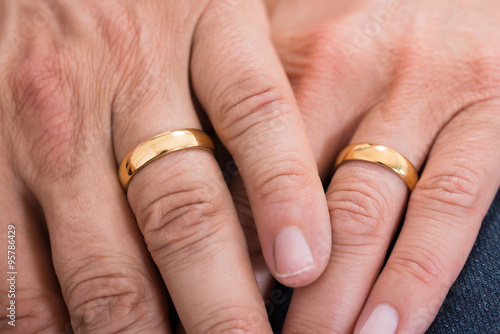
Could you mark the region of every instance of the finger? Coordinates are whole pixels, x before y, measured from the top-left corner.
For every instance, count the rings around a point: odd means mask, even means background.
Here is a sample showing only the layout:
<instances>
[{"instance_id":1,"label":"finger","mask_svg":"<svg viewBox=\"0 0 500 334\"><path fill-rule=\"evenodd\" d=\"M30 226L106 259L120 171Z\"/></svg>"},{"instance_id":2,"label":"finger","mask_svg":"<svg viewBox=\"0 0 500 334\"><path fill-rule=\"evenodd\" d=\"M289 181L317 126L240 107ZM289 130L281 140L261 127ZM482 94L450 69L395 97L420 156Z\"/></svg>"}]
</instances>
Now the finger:
<instances>
[{"instance_id":1,"label":"finger","mask_svg":"<svg viewBox=\"0 0 500 334\"><path fill-rule=\"evenodd\" d=\"M294 286L309 284L321 274L325 268L330 250L330 232L327 208L322 187L298 108L286 76L270 41L265 10L259 1L236 1L227 6L213 1L198 24L195 35L191 68L193 86L198 97L208 114L219 137L235 159L245 184L255 220L265 260L273 275L284 284ZM317 244L328 245L318 251Z\"/></svg>"},{"instance_id":2,"label":"finger","mask_svg":"<svg viewBox=\"0 0 500 334\"><path fill-rule=\"evenodd\" d=\"M41 220L42 215L33 198L21 184L13 173L9 173L4 168L0 172L0 183L2 187L0 194L0 211L3 215L0 220L2 253L6 255L1 264L2 274L5 278L1 280L0 287L1 292L0 301L4 314L0 323L0 331L7 333L14 332L22 333L35 332L65 332L68 328L69 318L53 268L51 259L47 233Z\"/></svg>"},{"instance_id":3,"label":"finger","mask_svg":"<svg viewBox=\"0 0 500 334\"><path fill-rule=\"evenodd\" d=\"M63 294L71 316L73 327L76 332L140 330L169 332L167 312L167 297L162 288L153 264L144 246L135 222L113 174L109 172L103 175L96 174L64 181L64 185L53 183L51 187L52 191L45 189L36 191L46 197L41 201L48 222L55 268L62 286ZM103 161L105 157L101 155L98 160ZM102 168L102 164L92 169ZM107 169L112 166L108 161ZM72 194L79 193L77 198ZM82 184L87 185L81 190Z\"/></svg>"},{"instance_id":4,"label":"finger","mask_svg":"<svg viewBox=\"0 0 500 334\"><path fill-rule=\"evenodd\" d=\"M191 333L242 331L265 333L270 332L264 305L252 272L244 237L228 190L217 162L208 151L192 149L172 153L160 158L143 168L132 180L128 189L128 198L151 254L160 271L186 332ZM170 130L185 128L201 128L191 100L188 76L191 35L184 35L166 26L160 37L153 31L148 31L160 41L169 41L152 49L149 45L138 45L138 50L148 50L140 56L143 60L135 66L136 73L146 73L122 89L115 104L114 139L116 156L118 163L134 147L152 137ZM190 17L182 25L186 27L195 27L198 12L194 9L200 7L193 4ZM163 22L163 14L147 12L142 15L153 22ZM180 4L165 10L174 11L186 10ZM127 101L130 96L136 97L132 105Z\"/></svg>"},{"instance_id":5,"label":"finger","mask_svg":"<svg viewBox=\"0 0 500 334\"><path fill-rule=\"evenodd\" d=\"M402 231L386 265L372 290L356 327L356 333L374 333L384 327L388 333L424 333L435 317L448 291L460 272L474 243L482 221L500 185L500 174L498 170L500 151L492 148L500 143L498 112L500 105L497 101L487 101L475 105L457 116L445 127L434 144L421 178L411 197Z\"/></svg>"},{"instance_id":6,"label":"finger","mask_svg":"<svg viewBox=\"0 0 500 334\"><path fill-rule=\"evenodd\" d=\"M263 302L253 275L244 237L228 191L215 161L208 153L193 150L175 153L165 157L145 168L135 178L129 189L129 199L154 260L161 272L180 318L187 332L205 332L213 330L217 332L238 329L267 332L267 321Z\"/></svg>"},{"instance_id":7,"label":"finger","mask_svg":"<svg viewBox=\"0 0 500 334\"><path fill-rule=\"evenodd\" d=\"M400 177L381 166L361 161L354 161L342 165L337 169L327 192L327 197L332 225L332 253L329 265L323 276L314 284L303 289L296 290L287 316L286 331L320 331L327 328L335 332L351 332L372 286L381 269L389 246L404 212L408 195L407 186ZM423 163L432 141L440 127L445 121L445 114L438 119L434 115L434 122L431 127L426 122L427 106L415 102L413 111L406 113L390 112L412 102L420 100L420 96L403 94L401 90L394 90L383 103L367 114L351 139L352 143L370 142L379 144L392 148L410 160L418 170ZM446 110L437 99L432 98L429 104ZM406 89L402 85L399 89Z\"/></svg>"},{"instance_id":8,"label":"finger","mask_svg":"<svg viewBox=\"0 0 500 334\"><path fill-rule=\"evenodd\" d=\"M14 98L18 107L19 133L29 133L28 143L15 150L17 161L24 161L20 172L25 182L40 202L46 219L50 238L53 263L75 332L158 331L168 332L167 308L161 283L146 249L124 195L117 181L114 157L110 148L109 127L110 112L95 112L111 110L109 90L101 90L97 84L93 86L81 78L77 73L93 73L92 69L68 65L67 55L54 53L46 54L43 49L33 48L22 58L14 73Z\"/></svg>"}]
</instances>

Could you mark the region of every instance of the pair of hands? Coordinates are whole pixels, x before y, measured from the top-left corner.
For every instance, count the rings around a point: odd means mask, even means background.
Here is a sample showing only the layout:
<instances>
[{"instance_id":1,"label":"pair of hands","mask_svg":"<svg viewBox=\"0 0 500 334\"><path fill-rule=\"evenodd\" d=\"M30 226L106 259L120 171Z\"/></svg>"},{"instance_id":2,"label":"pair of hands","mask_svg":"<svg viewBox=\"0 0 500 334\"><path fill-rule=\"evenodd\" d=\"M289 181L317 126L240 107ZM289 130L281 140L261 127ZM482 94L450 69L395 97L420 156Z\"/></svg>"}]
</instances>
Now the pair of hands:
<instances>
[{"instance_id":1,"label":"pair of hands","mask_svg":"<svg viewBox=\"0 0 500 334\"><path fill-rule=\"evenodd\" d=\"M4 1L0 6L0 135L2 231L14 223L17 233L17 331L64 331L70 317L74 332L170 332L169 295L187 333L244 331L270 333L261 291L265 294L274 279L296 288L284 328L286 333L359 332L417 333L425 331L468 256L483 217L499 186L500 100L500 32L495 14L500 8L494 0L420 3L409 1L244 1L240 0L181 2L175 1L20 1ZM228 191L222 174L236 171L230 161L220 165L205 151L189 150L165 156L135 175L126 196L117 179L116 166L131 148L153 136L172 129L199 128L206 118L199 110L203 108L218 137L233 157L241 175L233 178ZM374 142L398 150L421 171L421 179L409 199L405 182L379 166L354 161L338 168L325 195L321 183L331 177L332 164L338 152L350 142ZM385 256L407 206L403 227L382 273ZM1 329L11 328L2 320Z\"/></svg>"}]
</instances>

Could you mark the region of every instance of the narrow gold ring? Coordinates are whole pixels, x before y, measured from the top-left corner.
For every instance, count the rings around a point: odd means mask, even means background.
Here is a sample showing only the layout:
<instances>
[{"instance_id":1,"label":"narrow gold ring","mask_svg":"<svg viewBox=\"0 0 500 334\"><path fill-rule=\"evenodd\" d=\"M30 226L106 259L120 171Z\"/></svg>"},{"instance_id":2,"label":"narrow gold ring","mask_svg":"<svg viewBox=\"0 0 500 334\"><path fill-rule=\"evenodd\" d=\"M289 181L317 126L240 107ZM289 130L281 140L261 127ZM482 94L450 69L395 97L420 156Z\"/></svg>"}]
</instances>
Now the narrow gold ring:
<instances>
[{"instance_id":1,"label":"narrow gold ring","mask_svg":"<svg viewBox=\"0 0 500 334\"><path fill-rule=\"evenodd\" d=\"M418 180L418 174L411 162L398 152L390 148L380 145L368 143L361 143L359 144L352 144L343 149L340 153L335 164L335 169L342 164L349 161L366 161L380 165L389 169L401 177L411 191L413 191Z\"/></svg>"},{"instance_id":2,"label":"narrow gold ring","mask_svg":"<svg viewBox=\"0 0 500 334\"><path fill-rule=\"evenodd\" d=\"M120 182L124 190L127 191L129 185L134 175L144 167L153 161L163 156L172 152L190 148L203 149L209 151L214 155L215 149L212 139L204 132L196 129L181 129L163 133L151 138L137 146L125 156L119 167L118 173Z\"/></svg>"}]
</instances>

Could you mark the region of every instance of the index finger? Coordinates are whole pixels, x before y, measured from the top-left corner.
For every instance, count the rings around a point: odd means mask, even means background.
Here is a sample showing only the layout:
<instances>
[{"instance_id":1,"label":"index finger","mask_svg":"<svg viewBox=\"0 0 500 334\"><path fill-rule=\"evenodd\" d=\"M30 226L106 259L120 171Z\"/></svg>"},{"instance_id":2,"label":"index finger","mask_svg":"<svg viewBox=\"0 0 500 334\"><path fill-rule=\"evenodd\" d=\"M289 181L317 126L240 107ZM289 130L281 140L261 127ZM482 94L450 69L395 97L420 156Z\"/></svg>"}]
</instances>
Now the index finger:
<instances>
[{"instance_id":1,"label":"index finger","mask_svg":"<svg viewBox=\"0 0 500 334\"><path fill-rule=\"evenodd\" d=\"M229 4L223 5L219 2L208 8L207 13L199 22L195 36L191 66L193 86L200 101L205 108L219 136L234 158L241 172L250 201L266 263L274 276L284 284L291 286L303 286L315 280L325 269L330 253L331 236L328 211L325 196L303 122L290 85L270 39L265 11L261 2L255 1L233 1Z\"/></svg>"}]
</instances>

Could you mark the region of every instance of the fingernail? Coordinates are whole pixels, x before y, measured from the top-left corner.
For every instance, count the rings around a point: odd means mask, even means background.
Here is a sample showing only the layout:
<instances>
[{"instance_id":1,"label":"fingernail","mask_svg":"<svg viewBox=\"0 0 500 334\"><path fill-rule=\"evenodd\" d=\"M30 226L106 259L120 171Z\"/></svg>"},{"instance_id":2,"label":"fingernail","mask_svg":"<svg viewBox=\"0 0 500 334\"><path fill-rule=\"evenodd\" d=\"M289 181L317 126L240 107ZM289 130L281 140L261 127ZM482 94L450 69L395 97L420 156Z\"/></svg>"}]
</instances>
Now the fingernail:
<instances>
[{"instance_id":1,"label":"fingernail","mask_svg":"<svg viewBox=\"0 0 500 334\"><path fill-rule=\"evenodd\" d=\"M299 228L293 227L289 227L281 230L275 238L274 249L276 272L276 277L288 277L297 275L308 271L315 267L314 261L312 255L311 250L303 234Z\"/></svg>"},{"instance_id":2,"label":"fingernail","mask_svg":"<svg viewBox=\"0 0 500 334\"><path fill-rule=\"evenodd\" d=\"M388 304L380 304L373 310L370 316L358 334L394 334L398 326L398 313L393 307Z\"/></svg>"}]
</instances>

